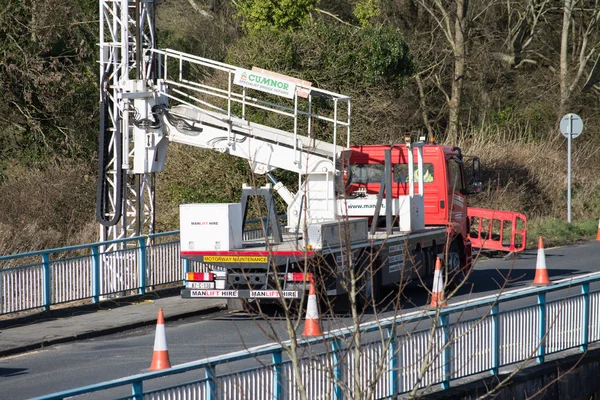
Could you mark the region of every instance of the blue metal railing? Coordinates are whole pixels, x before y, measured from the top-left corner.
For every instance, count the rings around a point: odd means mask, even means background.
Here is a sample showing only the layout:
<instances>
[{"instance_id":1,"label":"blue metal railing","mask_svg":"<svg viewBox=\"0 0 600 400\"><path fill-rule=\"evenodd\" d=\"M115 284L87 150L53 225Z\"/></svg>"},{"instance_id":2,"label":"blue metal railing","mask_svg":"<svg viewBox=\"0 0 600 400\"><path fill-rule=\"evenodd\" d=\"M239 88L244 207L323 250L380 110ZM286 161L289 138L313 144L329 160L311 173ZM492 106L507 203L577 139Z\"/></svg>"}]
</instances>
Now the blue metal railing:
<instances>
[{"instance_id":1,"label":"blue metal railing","mask_svg":"<svg viewBox=\"0 0 600 400\"><path fill-rule=\"evenodd\" d=\"M180 259L179 230L142 236L31 252L0 257L0 314L10 314L36 310L49 310L52 306L77 301L87 301L95 304L105 297L112 295L143 294L156 288L180 284L188 271L204 272L203 264ZM251 228L244 231L244 240L264 237L262 228ZM260 225L261 219L251 219L246 224ZM116 247L110 245L117 245L117 250L107 250Z\"/></svg>"},{"instance_id":2,"label":"blue metal railing","mask_svg":"<svg viewBox=\"0 0 600 400\"><path fill-rule=\"evenodd\" d=\"M472 301L463 302L439 309L418 311L404 315L361 324L360 329L363 339L368 340L370 333L378 338L362 345L357 359L353 342L355 331L349 327L329 332L322 337L297 341L303 371L310 378L304 381L309 398L325 387L331 389L330 398L353 398L354 384L357 378L353 374L356 363L360 363L361 379L365 376L380 376L376 382L368 381L360 382L366 390L373 390L373 397L382 398L438 384L447 389L453 380L487 372L497 376L501 367L530 361L545 362L548 355L575 348L585 350L590 343L600 341L600 291L590 291L590 284L600 281L600 272L573 279L566 279L548 287L521 289ZM297 397L297 383L294 379L289 355L291 341L280 343L272 343L220 356L174 366L168 370L151 372L43 396L38 399L58 399L129 386L131 395L125 398L139 399L152 393L152 398L172 398L193 386L206 399L227 398L280 399ZM205 378L175 386L144 393L144 383L154 379L201 369L205 370ZM235 372L235 362L255 360L258 367L249 371ZM517 309L511 308L503 309L510 301L529 299L531 304ZM546 301L547 295L559 290L567 290L569 295L561 295L559 300ZM256 384L259 380L273 382L272 387L264 387ZM219 375L217 369L225 364L228 373ZM257 360L266 356L271 356L271 363ZM375 368L383 368L383 374L374 374ZM477 316L466 319L470 312Z\"/></svg>"},{"instance_id":3,"label":"blue metal railing","mask_svg":"<svg viewBox=\"0 0 600 400\"><path fill-rule=\"evenodd\" d=\"M32 252L0 257L0 313L6 314L43 308L47 310L54 305L76 301L87 300L94 303L99 302L104 295L134 293L143 294L152 287L180 282L183 278L183 270L179 254L178 231L143 236ZM121 245L118 250L106 250L111 243ZM15 266L19 261L25 264Z\"/></svg>"}]
</instances>

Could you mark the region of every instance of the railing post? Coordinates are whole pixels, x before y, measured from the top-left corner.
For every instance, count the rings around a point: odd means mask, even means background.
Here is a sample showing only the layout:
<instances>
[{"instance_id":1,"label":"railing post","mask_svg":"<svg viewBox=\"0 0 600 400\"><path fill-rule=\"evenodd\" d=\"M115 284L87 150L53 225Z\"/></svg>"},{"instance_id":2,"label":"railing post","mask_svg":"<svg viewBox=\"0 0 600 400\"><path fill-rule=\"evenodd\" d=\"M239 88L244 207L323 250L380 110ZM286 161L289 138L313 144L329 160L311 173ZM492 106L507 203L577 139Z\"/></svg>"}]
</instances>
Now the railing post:
<instances>
[{"instance_id":1,"label":"railing post","mask_svg":"<svg viewBox=\"0 0 600 400\"><path fill-rule=\"evenodd\" d=\"M440 322L442 330L442 344L443 348L442 355L443 377L441 385L442 389L448 389L450 385L451 364L452 360L451 355L451 340L450 335L449 316L447 315L440 315Z\"/></svg>"},{"instance_id":2,"label":"railing post","mask_svg":"<svg viewBox=\"0 0 600 400\"><path fill-rule=\"evenodd\" d=\"M4 280L5 276L1 268L0 270L0 315L6 313L4 312L8 311L7 307L3 304L3 299L6 299L6 295L7 295L4 291Z\"/></svg>"},{"instance_id":3,"label":"railing post","mask_svg":"<svg viewBox=\"0 0 600 400\"><path fill-rule=\"evenodd\" d=\"M398 359L397 350L398 346L397 344L395 328L391 327L387 329L388 347L388 363L389 385L389 395L394 396L399 393L398 376Z\"/></svg>"},{"instance_id":4,"label":"railing post","mask_svg":"<svg viewBox=\"0 0 600 400\"><path fill-rule=\"evenodd\" d=\"M587 282L582 284L581 292L583 296L582 313L583 324L582 325L582 336L580 350L585 352L588 348L589 338L590 308L589 283Z\"/></svg>"},{"instance_id":5,"label":"railing post","mask_svg":"<svg viewBox=\"0 0 600 400\"><path fill-rule=\"evenodd\" d=\"M182 260L183 274L183 279L186 280L187 278L187 273L190 272L190 262L188 259L184 259Z\"/></svg>"},{"instance_id":6,"label":"railing post","mask_svg":"<svg viewBox=\"0 0 600 400\"><path fill-rule=\"evenodd\" d=\"M207 381L205 398L208 400L217 400L216 389L217 387L216 383L216 370L214 365L208 364L205 369Z\"/></svg>"},{"instance_id":7,"label":"railing post","mask_svg":"<svg viewBox=\"0 0 600 400\"><path fill-rule=\"evenodd\" d=\"M47 252L42 255L43 273L43 288L44 310L46 311L50 310L51 298L52 300L51 291L51 284L50 261L50 256Z\"/></svg>"},{"instance_id":8,"label":"railing post","mask_svg":"<svg viewBox=\"0 0 600 400\"><path fill-rule=\"evenodd\" d=\"M145 238L139 238L138 241L138 277L139 285L138 294L145 294L146 288L147 265L146 258L146 242Z\"/></svg>"},{"instance_id":9,"label":"railing post","mask_svg":"<svg viewBox=\"0 0 600 400\"><path fill-rule=\"evenodd\" d=\"M143 398L143 381L137 381L133 383L132 384L132 399L135 400L142 400Z\"/></svg>"},{"instance_id":10,"label":"railing post","mask_svg":"<svg viewBox=\"0 0 600 400\"><path fill-rule=\"evenodd\" d=\"M93 246L92 249L92 302L97 304L100 300L100 261L99 250L98 246Z\"/></svg>"},{"instance_id":11,"label":"railing post","mask_svg":"<svg viewBox=\"0 0 600 400\"><path fill-rule=\"evenodd\" d=\"M341 353L341 344L339 339L331 339L332 358L334 383L333 399L338 400L342 399L342 388L340 384L342 380L343 376L343 369Z\"/></svg>"},{"instance_id":12,"label":"railing post","mask_svg":"<svg viewBox=\"0 0 600 400\"><path fill-rule=\"evenodd\" d=\"M283 399L282 372L282 350L277 351L272 354L273 376L273 400L279 400Z\"/></svg>"},{"instance_id":13,"label":"railing post","mask_svg":"<svg viewBox=\"0 0 600 400\"><path fill-rule=\"evenodd\" d=\"M492 340L491 347L492 367L491 371L492 375L498 375L499 373L500 362L499 358L500 352L500 337L499 314L499 308L498 303L492 307L491 311L492 329Z\"/></svg>"},{"instance_id":14,"label":"railing post","mask_svg":"<svg viewBox=\"0 0 600 400\"><path fill-rule=\"evenodd\" d=\"M539 293L537 297L538 297L539 312L539 327L538 325L539 333L539 338L538 355L536 359L537 363L543 363L545 358L546 348L546 293Z\"/></svg>"}]
</instances>

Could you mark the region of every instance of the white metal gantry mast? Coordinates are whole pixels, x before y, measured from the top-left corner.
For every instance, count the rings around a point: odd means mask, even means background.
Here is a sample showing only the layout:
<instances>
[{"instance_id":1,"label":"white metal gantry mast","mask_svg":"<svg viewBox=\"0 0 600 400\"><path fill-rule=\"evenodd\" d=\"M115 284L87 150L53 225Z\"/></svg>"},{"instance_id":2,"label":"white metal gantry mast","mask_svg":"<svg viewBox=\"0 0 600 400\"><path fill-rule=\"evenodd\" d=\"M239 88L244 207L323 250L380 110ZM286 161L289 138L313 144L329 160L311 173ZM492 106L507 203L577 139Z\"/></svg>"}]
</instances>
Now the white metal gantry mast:
<instances>
[{"instance_id":1,"label":"white metal gantry mast","mask_svg":"<svg viewBox=\"0 0 600 400\"><path fill-rule=\"evenodd\" d=\"M127 96L127 82L154 81L154 59L152 51L156 45L154 21L154 0L99 0L100 27L99 44L100 90L100 126L97 206L96 215L100 225L100 240L103 241L149 234L154 232L154 172L142 171L134 171L133 147L135 140L144 140L134 133L133 125L136 117L132 98Z\"/></svg>"}]
</instances>

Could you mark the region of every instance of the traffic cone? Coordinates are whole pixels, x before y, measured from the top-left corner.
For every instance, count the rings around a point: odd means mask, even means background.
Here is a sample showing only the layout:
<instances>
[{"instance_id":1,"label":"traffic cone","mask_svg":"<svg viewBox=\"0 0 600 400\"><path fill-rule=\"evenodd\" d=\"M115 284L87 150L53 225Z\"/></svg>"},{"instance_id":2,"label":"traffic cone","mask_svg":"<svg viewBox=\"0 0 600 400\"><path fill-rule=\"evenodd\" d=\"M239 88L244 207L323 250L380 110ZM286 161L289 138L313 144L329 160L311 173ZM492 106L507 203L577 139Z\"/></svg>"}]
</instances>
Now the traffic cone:
<instances>
[{"instance_id":1,"label":"traffic cone","mask_svg":"<svg viewBox=\"0 0 600 400\"><path fill-rule=\"evenodd\" d=\"M600 241L600 219L599 221L597 234L596 241Z\"/></svg>"},{"instance_id":2,"label":"traffic cone","mask_svg":"<svg viewBox=\"0 0 600 400\"><path fill-rule=\"evenodd\" d=\"M159 308L157 322L153 356L150 368L150 370L161 370L171 368L171 364L170 361L167 347L164 320L164 316L162 308Z\"/></svg>"},{"instance_id":3,"label":"traffic cone","mask_svg":"<svg viewBox=\"0 0 600 400\"><path fill-rule=\"evenodd\" d=\"M538 285L547 285L551 284L546 266L545 258L545 254L543 242L541 235L539 238L538 251L536 263L536 272L533 284Z\"/></svg>"},{"instance_id":4,"label":"traffic cone","mask_svg":"<svg viewBox=\"0 0 600 400\"><path fill-rule=\"evenodd\" d=\"M309 293L307 305L307 310L305 320L304 330L301 336L310 337L317 337L323 335L321 328L316 296L314 286L314 284L311 280L309 288Z\"/></svg>"},{"instance_id":5,"label":"traffic cone","mask_svg":"<svg viewBox=\"0 0 600 400\"><path fill-rule=\"evenodd\" d=\"M441 269L441 261L439 257L436 260L434 276L432 288L432 297L430 305L432 307L439 307L448 305L444 299L443 288L444 287L442 274Z\"/></svg>"}]
</instances>

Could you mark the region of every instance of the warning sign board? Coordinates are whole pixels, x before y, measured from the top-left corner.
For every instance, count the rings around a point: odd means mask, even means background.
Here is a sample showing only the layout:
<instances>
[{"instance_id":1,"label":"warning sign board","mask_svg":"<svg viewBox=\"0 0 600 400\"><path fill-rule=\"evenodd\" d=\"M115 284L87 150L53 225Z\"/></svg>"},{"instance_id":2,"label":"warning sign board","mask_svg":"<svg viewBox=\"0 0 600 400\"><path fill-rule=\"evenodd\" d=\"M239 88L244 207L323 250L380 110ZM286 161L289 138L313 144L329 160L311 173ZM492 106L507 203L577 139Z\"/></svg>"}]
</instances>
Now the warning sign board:
<instances>
[{"instance_id":1,"label":"warning sign board","mask_svg":"<svg viewBox=\"0 0 600 400\"><path fill-rule=\"evenodd\" d=\"M268 257L264 256L204 256L203 262L208 263L242 263L264 263L268 262Z\"/></svg>"}]
</instances>

